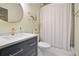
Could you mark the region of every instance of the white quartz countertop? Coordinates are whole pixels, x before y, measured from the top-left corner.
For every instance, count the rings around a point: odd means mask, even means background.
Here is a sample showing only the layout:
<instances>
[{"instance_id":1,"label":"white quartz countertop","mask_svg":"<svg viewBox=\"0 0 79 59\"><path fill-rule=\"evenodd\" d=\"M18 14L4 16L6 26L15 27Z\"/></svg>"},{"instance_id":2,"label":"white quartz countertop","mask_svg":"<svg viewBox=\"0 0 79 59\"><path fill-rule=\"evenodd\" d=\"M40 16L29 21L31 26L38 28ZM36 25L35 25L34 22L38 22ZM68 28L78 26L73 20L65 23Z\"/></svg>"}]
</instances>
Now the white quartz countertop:
<instances>
[{"instance_id":1,"label":"white quartz countertop","mask_svg":"<svg viewBox=\"0 0 79 59\"><path fill-rule=\"evenodd\" d=\"M14 35L4 35L0 36L0 49L4 48L11 45L21 42L25 40L29 40L28 39L38 36L36 34L26 33L18 33Z\"/></svg>"}]
</instances>

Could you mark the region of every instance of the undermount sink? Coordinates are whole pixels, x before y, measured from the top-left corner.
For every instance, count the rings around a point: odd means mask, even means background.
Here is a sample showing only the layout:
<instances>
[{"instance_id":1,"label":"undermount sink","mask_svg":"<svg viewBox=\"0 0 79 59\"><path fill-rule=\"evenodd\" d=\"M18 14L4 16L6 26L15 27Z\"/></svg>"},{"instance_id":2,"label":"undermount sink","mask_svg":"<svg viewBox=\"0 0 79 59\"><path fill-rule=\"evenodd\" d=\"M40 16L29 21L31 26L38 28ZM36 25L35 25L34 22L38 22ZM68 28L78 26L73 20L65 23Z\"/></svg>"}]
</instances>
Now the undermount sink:
<instances>
[{"instance_id":1,"label":"undermount sink","mask_svg":"<svg viewBox=\"0 0 79 59\"><path fill-rule=\"evenodd\" d=\"M11 40L9 39L14 40L21 38L32 36L33 36L33 34L27 33L17 33L14 35L9 34L11 35L5 35L1 36L1 38Z\"/></svg>"},{"instance_id":2,"label":"undermount sink","mask_svg":"<svg viewBox=\"0 0 79 59\"><path fill-rule=\"evenodd\" d=\"M26 36L20 33L19 34L11 35L5 35L1 36L2 38L7 39L11 39L18 38Z\"/></svg>"}]
</instances>

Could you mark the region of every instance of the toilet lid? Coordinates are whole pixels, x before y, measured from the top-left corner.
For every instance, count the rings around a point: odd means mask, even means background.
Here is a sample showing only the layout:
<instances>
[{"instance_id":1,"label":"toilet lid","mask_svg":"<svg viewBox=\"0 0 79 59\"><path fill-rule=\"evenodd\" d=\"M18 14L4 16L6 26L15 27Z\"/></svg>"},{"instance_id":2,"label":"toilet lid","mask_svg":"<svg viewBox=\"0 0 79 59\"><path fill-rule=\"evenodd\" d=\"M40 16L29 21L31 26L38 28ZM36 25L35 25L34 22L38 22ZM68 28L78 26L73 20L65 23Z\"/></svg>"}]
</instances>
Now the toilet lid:
<instances>
[{"instance_id":1,"label":"toilet lid","mask_svg":"<svg viewBox=\"0 0 79 59\"><path fill-rule=\"evenodd\" d=\"M48 43L44 42L40 42L39 41L38 46L41 47L49 48L50 46Z\"/></svg>"}]
</instances>

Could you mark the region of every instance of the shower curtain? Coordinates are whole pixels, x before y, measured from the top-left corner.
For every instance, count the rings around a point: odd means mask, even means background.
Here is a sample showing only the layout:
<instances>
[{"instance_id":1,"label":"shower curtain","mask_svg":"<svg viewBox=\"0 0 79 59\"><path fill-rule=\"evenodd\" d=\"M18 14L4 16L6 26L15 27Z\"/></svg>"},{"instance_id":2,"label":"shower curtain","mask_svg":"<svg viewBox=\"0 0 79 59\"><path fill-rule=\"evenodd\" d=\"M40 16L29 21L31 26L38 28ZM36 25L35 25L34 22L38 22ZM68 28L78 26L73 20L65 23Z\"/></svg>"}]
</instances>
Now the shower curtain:
<instances>
[{"instance_id":1,"label":"shower curtain","mask_svg":"<svg viewBox=\"0 0 79 59\"><path fill-rule=\"evenodd\" d=\"M53 4L49 4L45 6L40 9L40 40L44 41L48 43L53 47L59 48L62 49L69 50L70 49L70 45L71 31L72 16L72 4L66 3L55 3Z\"/></svg>"}]
</instances>

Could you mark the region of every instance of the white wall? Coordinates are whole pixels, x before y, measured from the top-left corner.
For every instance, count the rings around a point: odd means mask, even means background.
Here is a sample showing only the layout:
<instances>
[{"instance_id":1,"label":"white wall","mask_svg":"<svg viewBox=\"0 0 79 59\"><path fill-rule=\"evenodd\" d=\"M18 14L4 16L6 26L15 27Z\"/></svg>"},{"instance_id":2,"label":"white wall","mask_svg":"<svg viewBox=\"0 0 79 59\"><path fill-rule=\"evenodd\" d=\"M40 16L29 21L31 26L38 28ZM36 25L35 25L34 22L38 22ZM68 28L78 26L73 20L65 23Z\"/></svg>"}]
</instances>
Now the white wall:
<instances>
[{"instance_id":1,"label":"white wall","mask_svg":"<svg viewBox=\"0 0 79 59\"><path fill-rule=\"evenodd\" d=\"M79 12L77 13L76 13L79 9L79 4L75 4L75 14L76 12L75 17L75 50L77 55L79 55Z\"/></svg>"},{"instance_id":2,"label":"white wall","mask_svg":"<svg viewBox=\"0 0 79 59\"><path fill-rule=\"evenodd\" d=\"M21 21L17 23L10 23L0 20L0 33L12 32L11 31L11 30L13 27L17 30L15 31L19 31L20 27L22 27L22 31L27 32L28 32L32 33L34 30L34 33L39 33L39 14L40 4L35 4L37 3L33 4L35 3L31 4L29 4L25 3L27 4L22 4L24 11L24 13L22 21ZM36 23L35 21L33 25L32 19L29 15L29 11L31 15L36 16L37 16L37 20ZM36 28L36 32L35 30Z\"/></svg>"},{"instance_id":3,"label":"white wall","mask_svg":"<svg viewBox=\"0 0 79 59\"><path fill-rule=\"evenodd\" d=\"M22 24L24 25L21 25L25 28L26 32L30 32L34 31L36 33L40 32L39 31L39 16L40 4L25 4L23 5L24 9L24 15L25 15L21 23ZM31 15L36 16L37 16L37 21L33 23L35 24L33 24L31 16L30 18ZM37 29L37 31L33 30L36 29ZM27 17L27 21L26 19Z\"/></svg>"}]
</instances>

